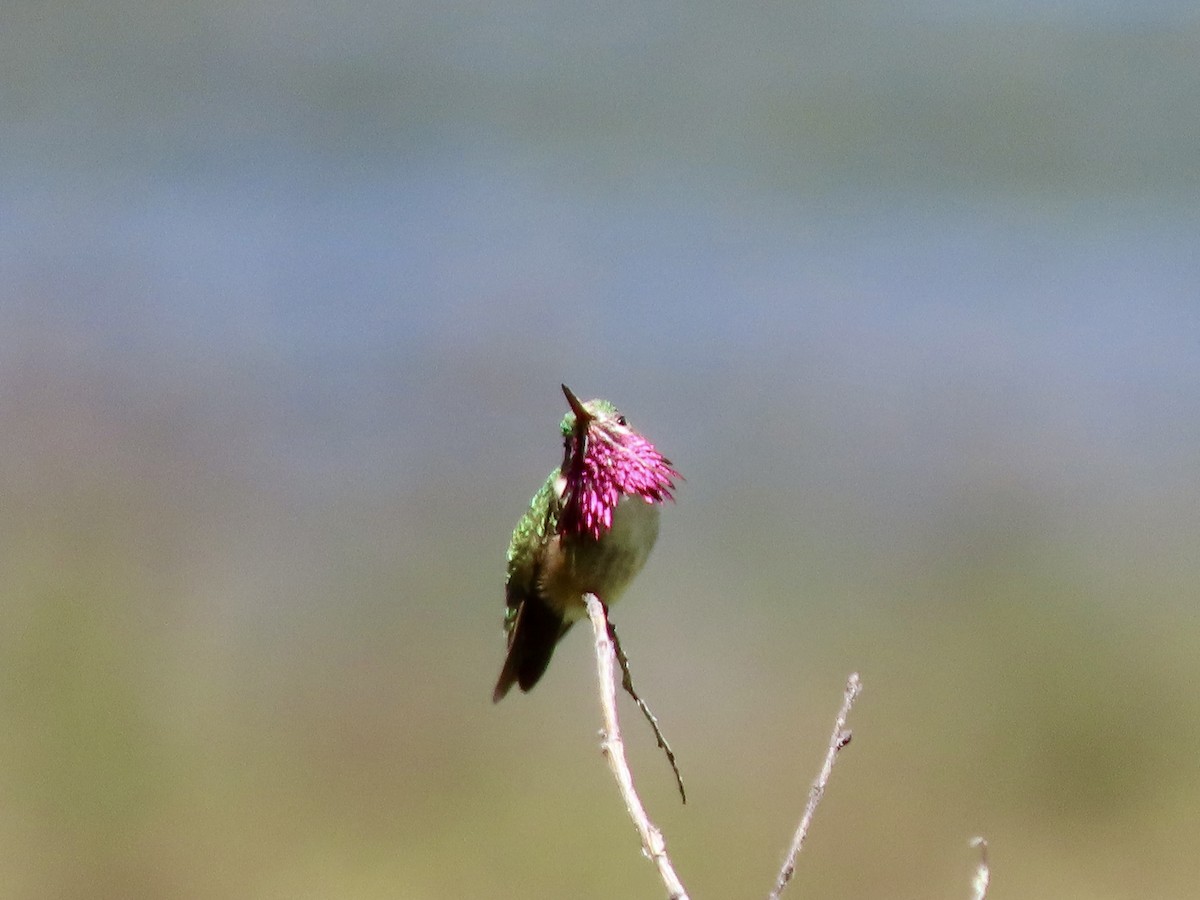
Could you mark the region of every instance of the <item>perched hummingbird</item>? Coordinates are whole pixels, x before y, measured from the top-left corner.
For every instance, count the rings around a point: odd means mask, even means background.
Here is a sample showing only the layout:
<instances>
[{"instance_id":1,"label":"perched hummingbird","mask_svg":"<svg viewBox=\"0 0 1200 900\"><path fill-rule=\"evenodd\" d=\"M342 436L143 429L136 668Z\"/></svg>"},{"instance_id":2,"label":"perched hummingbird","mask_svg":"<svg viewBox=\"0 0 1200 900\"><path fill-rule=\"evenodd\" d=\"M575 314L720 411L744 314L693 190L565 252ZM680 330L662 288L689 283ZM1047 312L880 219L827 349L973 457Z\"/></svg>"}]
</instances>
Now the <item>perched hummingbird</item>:
<instances>
[{"instance_id":1,"label":"perched hummingbird","mask_svg":"<svg viewBox=\"0 0 1200 900\"><path fill-rule=\"evenodd\" d=\"M678 473L649 441L633 429L611 403L598 399L582 403L565 385L561 385L570 409L561 422L564 450L562 465L551 472L513 532L507 556L506 611L507 655L492 698L498 703L515 683L528 692L545 672L555 647L574 622L586 615L582 594L593 593L607 605L613 604L645 563L658 535L659 503L672 498Z\"/></svg>"}]
</instances>

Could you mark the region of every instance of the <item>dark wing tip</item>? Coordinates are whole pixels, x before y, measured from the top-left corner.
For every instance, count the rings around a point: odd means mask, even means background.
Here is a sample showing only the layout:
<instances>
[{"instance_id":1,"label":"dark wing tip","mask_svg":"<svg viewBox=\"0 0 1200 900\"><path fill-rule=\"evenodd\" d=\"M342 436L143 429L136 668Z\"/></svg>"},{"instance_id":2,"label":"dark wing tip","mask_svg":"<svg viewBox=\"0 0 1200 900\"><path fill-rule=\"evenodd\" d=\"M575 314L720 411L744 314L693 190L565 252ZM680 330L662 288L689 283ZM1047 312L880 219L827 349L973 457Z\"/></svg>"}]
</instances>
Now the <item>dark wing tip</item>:
<instances>
[{"instance_id":1,"label":"dark wing tip","mask_svg":"<svg viewBox=\"0 0 1200 900\"><path fill-rule=\"evenodd\" d=\"M514 683L518 684L522 691L527 692L538 682L548 666L556 644L569 627L560 614L539 598L529 597L521 602L519 611L510 633L508 652L493 694L493 702L498 703L509 691Z\"/></svg>"},{"instance_id":2,"label":"dark wing tip","mask_svg":"<svg viewBox=\"0 0 1200 900\"><path fill-rule=\"evenodd\" d=\"M515 672L510 670L510 662L507 660L502 670L494 689L492 699L493 704L499 703L507 694L516 681L516 676Z\"/></svg>"}]
</instances>

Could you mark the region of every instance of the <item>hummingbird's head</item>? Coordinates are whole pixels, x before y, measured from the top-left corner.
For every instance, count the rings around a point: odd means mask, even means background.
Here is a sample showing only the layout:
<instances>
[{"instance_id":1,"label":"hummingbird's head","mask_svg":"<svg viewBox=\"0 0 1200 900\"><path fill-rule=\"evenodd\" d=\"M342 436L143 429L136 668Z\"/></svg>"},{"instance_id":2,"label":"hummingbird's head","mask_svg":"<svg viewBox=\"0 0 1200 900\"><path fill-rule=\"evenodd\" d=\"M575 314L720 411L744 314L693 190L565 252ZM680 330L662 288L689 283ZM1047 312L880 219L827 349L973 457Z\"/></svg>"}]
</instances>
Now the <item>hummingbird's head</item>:
<instances>
[{"instance_id":1,"label":"hummingbird's head","mask_svg":"<svg viewBox=\"0 0 1200 900\"><path fill-rule=\"evenodd\" d=\"M583 403L563 384L562 389L571 409L563 418L561 425L564 443L562 512L560 518L560 530L576 534L587 533L597 539L611 526L613 512L623 495L635 496L650 504L673 499L674 479L680 477L671 464L648 440L630 426L626 418L609 401L597 399Z\"/></svg>"}]
</instances>

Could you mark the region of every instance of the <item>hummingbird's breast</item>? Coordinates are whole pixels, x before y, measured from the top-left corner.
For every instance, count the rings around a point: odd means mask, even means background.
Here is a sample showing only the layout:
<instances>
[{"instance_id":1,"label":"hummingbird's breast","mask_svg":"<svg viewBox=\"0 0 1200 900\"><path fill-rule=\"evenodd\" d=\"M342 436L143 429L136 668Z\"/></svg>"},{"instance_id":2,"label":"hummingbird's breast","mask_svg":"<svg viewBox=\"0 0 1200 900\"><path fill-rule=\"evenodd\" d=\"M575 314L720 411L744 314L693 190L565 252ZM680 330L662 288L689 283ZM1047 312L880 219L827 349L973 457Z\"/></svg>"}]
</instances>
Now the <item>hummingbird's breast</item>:
<instances>
[{"instance_id":1,"label":"hummingbird's breast","mask_svg":"<svg viewBox=\"0 0 1200 900\"><path fill-rule=\"evenodd\" d=\"M660 509L658 505L635 496L624 495L614 509L611 527L596 540L587 534L575 536L561 535L551 540L543 568L542 593L569 621L584 617L583 593L594 593L607 605L613 604L643 567L657 539Z\"/></svg>"}]
</instances>

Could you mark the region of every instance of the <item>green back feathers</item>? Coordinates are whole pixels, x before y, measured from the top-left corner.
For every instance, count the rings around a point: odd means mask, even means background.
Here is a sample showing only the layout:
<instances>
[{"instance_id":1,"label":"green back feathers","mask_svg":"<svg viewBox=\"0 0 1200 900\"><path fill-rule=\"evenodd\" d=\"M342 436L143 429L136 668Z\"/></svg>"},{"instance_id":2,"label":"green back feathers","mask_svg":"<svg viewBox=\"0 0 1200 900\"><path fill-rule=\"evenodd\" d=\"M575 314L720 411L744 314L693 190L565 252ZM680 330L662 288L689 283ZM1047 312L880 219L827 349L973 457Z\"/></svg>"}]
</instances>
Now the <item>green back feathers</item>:
<instances>
[{"instance_id":1,"label":"green back feathers","mask_svg":"<svg viewBox=\"0 0 1200 900\"><path fill-rule=\"evenodd\" d=\"M519 521L512 535L507 555L507 580L524 582L532 580L536 554L553 532L557 522L559 502L555 494L555 482L559 476L559 469L555 468L550 474L546 481L534 496L529 507Z\"/></svg>"}]
</instances>

